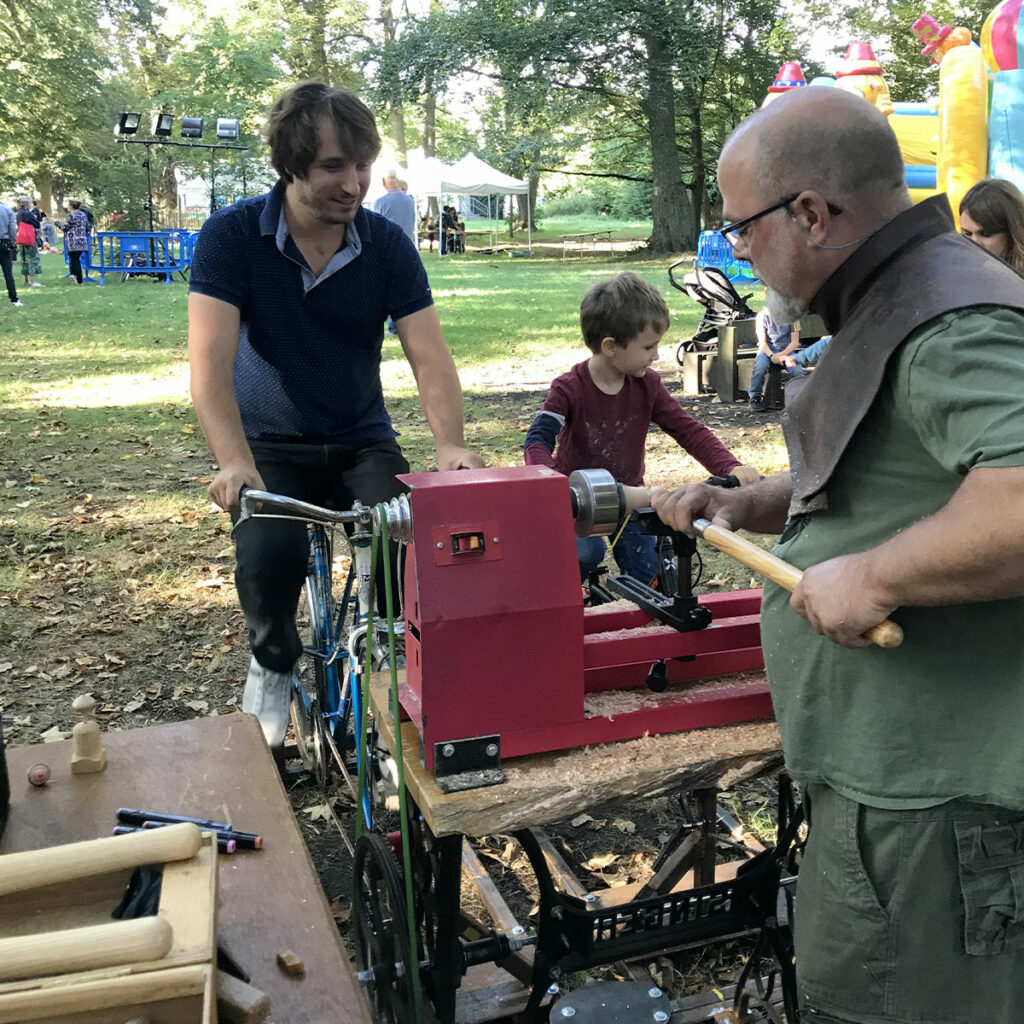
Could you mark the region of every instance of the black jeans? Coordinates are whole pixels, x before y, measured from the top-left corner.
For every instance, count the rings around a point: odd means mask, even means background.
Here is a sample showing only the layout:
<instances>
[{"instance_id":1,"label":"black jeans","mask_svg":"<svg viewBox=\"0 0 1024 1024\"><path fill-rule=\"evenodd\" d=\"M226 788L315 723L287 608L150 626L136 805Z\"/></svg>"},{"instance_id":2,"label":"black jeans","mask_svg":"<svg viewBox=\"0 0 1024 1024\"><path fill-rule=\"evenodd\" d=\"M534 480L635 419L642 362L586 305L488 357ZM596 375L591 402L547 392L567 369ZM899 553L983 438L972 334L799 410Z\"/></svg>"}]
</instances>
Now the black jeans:
<instances>
[{"instance_id":1,"label":"black jeans","mask_svg":"<svg viewBox=\"0 0 1024 1024\"><path fill-rule=\"evenodd\" d=\"M82 284L83 280L83 275L81 259L85 252L69 250L69 267L71 275L74 277L78 284Z\"/></svg>"},{"instance_id":2,"label":"black jeans","mask_svg":"<svg viewBox=\"0 0 1024 1024\"><path fill-rule=\"evenodd\" d=\"M5 281L9 298L11 303L17 302L18 300L13 269L13 265L14 251L5 247L0 247L0 263Z\"/></svg>"},{"instance_id":3,"label":"black jeans","mask_svg":"<svg viewBox=\"0 0 1024 1024\"><path fill-rule=\"evenodd\" d=\"M303 650L295 622L297 605L307 573L309 544L306 525L298 521L259 518L246 521L235 531L236 561L236 587L248 627L250 647L258 663L277 672L290 672ZM385 440L358 447L281 442L250 441L250 447L267 490L338 510L349 509L357 499L367 505L385 501L407 490L394 476L410 469L396 441ZM398 594L397 545L388 543L394 594ZM380 569L377 580L378 610L383 612L384 578Z\"/></svg>"}]
</instances>

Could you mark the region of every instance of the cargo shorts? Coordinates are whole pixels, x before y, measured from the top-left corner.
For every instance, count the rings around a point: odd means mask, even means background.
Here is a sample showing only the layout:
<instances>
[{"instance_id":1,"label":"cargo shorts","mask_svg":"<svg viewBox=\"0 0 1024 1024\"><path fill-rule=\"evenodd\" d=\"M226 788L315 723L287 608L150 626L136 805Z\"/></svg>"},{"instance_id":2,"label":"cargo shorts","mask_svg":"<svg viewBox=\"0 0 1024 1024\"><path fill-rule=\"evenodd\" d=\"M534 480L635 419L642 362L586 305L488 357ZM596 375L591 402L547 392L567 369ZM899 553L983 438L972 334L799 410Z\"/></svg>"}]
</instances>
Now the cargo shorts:
<instances>
[{"instance_id":1,"label":"cargo shorts","mask_svg":"<svg viewBox=\"0 0 1024 1024\"><path fill-rule=\"evenodd\" d=\"M794 916L797 977L804 1024L1016 1024L1024 1019L1024 813L959 799L922 810L884 810L860 804L819 783L804 787L810 830L799 872Z\"/></svg>"}]
</instances>

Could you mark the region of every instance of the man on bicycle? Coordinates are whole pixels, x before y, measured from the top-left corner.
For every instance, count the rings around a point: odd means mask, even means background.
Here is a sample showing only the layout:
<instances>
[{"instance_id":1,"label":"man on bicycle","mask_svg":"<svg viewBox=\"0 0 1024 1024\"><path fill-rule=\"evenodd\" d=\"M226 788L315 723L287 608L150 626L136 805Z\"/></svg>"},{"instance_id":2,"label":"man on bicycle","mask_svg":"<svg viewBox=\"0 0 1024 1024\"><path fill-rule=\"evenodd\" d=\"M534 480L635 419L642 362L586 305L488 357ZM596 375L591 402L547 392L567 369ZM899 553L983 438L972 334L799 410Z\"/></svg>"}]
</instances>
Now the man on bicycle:
<instances>
[{"instance_id":1,"label":"man on bicycle","mask_svg":"<svg viewBox=\"0 0 1024 1024\"><path fill-rule=\"evenodd\" d=\"M235 514L242 486L270 490L336 509L388 500L403 490L394 476L409 471L384 404L380 372L384 322L391 315L417 382L420 400L435 441L439 470L482 466L481 458L464 447L462 391L452 357L445 343L422 262L407 235L388 220L362 208L380 141L373 114L352 92L310 80L285 92L271 109L267 129L272 161L281 179L269 194L241 201L212 215L201 230L191 269L189 305L189 351L192 396L201 425L219 469L208 491L218 505ZM243 709L258 716L270 747L281 746L287 728L293 667L303 650L294 618L307 567L307 533L301 522L251 519L236 530L236 585L248 626L252 658L243 696Z\"/></svg>"}]
</instances>

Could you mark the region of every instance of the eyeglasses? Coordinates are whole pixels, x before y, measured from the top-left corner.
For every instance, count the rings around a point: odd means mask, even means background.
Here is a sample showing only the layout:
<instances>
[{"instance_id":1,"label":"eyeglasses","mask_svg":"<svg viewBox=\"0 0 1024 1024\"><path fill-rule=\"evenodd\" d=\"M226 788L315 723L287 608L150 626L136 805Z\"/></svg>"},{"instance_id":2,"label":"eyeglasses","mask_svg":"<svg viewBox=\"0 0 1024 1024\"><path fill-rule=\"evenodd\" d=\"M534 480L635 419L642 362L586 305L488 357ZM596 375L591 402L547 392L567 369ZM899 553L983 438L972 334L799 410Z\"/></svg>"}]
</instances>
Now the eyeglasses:
<instances>
[{"instance_id":1,"label":"eyeglasses","mask_svg":"<svg viewBox=\"0 0 1024 1024\"><path fill-rule=\"evenodd\" d=\"M746 228L759 219L780 209L786 208L798 198L802 193L798 192L781 199L776 203L748 217L726 225L720 229L720 232L731 245L736 245L741 239ZM827 210L833 215L838 215L844 212L842 208L831 202L826 201Z\"/></svg>"}]
</instances>

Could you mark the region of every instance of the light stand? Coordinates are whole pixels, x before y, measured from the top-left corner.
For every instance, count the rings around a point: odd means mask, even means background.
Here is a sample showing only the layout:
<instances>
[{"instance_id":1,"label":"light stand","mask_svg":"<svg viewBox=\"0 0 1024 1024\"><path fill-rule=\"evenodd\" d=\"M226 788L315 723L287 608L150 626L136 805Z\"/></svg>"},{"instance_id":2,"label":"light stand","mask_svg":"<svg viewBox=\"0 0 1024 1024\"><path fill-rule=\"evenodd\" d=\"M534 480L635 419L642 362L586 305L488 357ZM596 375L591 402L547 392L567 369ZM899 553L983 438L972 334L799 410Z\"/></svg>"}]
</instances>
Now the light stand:
<instances>
[{"instance_id":1,"label":"light stand","mask_svg":"<svg viewBox=\"0 0 1024 1024\"><path fill-rule=\"evenodd\" d=\"M204 148L212 151L223 150L239 150L246 151L250 148L244 145L220 144L212 144L156 139L119 138L118 141L123 144L141 144L147 147L147 155L143 163L147 170L147 207L150 225L150 232L154 232L151 169L150 165L151 149L154 145L163 146L175 146L189 148ZM215 208L215 196L212 186L212 172L211 174L211 213ZM215 152L210 154L215 160ZM211 164L211 173L213 168Z\"/></svg>"},{"instance_id":2,"label":"light stand","mask_svg":"<svg viewBox=\"0 0 1024 1024\"><path fill-rule=\"evenodd\" d=\"M146 155L143 164L147 172L147 196L145 208L148 213L149 225L149 230L152 235L154 231L153 208L153 199L151 169L151 148L154 143L150 141L140 140L146 147Z\"/></svg>"}]
</instances>

